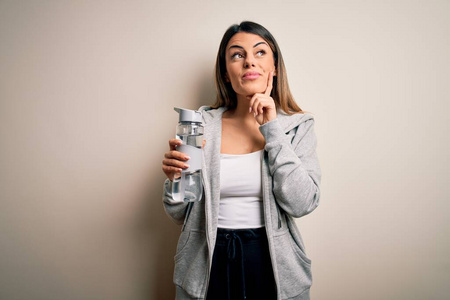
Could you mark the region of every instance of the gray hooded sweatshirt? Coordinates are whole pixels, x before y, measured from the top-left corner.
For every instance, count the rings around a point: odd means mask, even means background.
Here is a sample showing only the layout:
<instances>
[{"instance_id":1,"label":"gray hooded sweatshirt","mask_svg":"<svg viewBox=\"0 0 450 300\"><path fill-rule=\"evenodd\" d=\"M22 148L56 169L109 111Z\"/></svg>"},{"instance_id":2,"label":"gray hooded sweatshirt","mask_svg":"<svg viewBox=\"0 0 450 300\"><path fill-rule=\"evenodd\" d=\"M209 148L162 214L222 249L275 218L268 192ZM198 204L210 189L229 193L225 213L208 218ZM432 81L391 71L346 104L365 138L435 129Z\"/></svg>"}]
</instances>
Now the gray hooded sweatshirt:
<instances>
[{"instance_id":1,"label":"gray hooded sweatshirt","mask_svg":"<svg viewBox=\"0 0 450 300\"><path fill-rule=\"evenodd\" d=\"M321 173L316 153L316 137L314 131L314 119L309 113L288 115L278 110L277 118L261 126L260 130L266 141L262 163L262 177L264 220L269 244L270 253L277 289L277 299L310 300L309 292L312 281L310 260L306 255L302 239L294 220L311 212L318 206L320 194L319 189ZM174 282L176 287L176 299L205 299L207 291L214 247L216 240L220 195L220 158L222 123L222 115L226 108L212 109L208 107L200 107L203 114L203 124L205 128L204 138L206 142L203 152L202 174L204 187L204 193L201 201L189 204L185 202L174 201L171 194L172 183L167 179L164 185L163 202L166 213L178 224L183 224L175 256Z\"/></svg>"}]
</instances>

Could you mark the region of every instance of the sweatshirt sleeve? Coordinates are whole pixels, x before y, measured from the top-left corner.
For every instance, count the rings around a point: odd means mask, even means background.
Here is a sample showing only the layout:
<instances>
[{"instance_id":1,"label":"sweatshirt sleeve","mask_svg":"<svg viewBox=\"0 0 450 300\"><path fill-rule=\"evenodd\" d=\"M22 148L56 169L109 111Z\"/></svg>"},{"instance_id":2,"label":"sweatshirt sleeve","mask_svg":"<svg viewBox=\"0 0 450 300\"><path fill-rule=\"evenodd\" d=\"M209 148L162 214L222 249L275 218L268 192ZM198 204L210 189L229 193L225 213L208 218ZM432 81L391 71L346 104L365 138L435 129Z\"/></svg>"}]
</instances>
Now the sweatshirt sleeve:
<instances>
[{"instance_id":1,"label":"sweatshirt sleeve","mask_svg":"<svg viewBox=\"0 0 450 300\"><path fill-rule=\"evenodd\" d=\"M174 200L172 196L172 181L166 179L164 183L163 196L163 203L166 214L177 224L179 225L183 224L186 212L188 202Z\"/></svg>"},{"instance_id":2,"label":"sweatshirt sleeve","mask_svg":"<svg viewBox=\"0 0 450 300\"><path fill-rule=\"evenodd\" d=\"M285 134L277 119L260 126L260 130L266 140L266 144L265 149L268 153L268 159L269 169L273 182L273 190L277 203L285 212L294 217L300 217L308 214L314 210L319 204L320 192L319 188L321 177L321 172L320 167L316 153L316 137L314 131L314 120L310 119L303 122L297 127L293 137Z\"/></svg>"}]
</instances>

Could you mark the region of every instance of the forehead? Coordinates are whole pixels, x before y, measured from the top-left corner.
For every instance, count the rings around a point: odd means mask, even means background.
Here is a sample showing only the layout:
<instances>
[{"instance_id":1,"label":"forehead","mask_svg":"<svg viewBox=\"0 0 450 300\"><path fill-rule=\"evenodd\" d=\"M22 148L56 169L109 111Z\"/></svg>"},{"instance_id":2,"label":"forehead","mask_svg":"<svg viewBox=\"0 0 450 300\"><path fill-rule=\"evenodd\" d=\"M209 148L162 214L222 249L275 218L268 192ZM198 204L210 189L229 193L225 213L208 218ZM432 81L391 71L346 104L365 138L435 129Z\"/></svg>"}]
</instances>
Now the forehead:
<instances>
[{"instance_id":1,"label":"forehead","mask_svg":"<svg viewBox=\"0 0 450 300\"><path fill-rule=\"evenodd\" d=\"M229 41L227 45L228 50L230 46L234 45L245 46L249 46L253 47L256 43L263 42L267 44L267 43L263 38L258 35L250 33L243 32L239 32L234 35Z\"/></svg>"}]
</instances>

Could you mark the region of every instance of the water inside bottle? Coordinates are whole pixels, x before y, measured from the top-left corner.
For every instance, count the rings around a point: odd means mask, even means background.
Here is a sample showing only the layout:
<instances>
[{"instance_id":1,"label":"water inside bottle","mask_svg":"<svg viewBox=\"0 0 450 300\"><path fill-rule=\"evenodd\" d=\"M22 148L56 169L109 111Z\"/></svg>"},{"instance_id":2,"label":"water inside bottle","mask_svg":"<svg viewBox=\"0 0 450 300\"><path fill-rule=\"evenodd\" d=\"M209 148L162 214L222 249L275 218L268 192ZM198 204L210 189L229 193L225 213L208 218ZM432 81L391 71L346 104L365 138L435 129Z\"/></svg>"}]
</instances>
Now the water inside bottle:
<instances>
[{"instance_id":1,"label":"water inside bottle","mask_svg":"<svg viewBox=\"0 0 450 300\"><path fill-rule=\"evenodd\" d=\"M202 197L203 189L201 174L201 170L199 168L198 170L186 171L181 171L184 175L184 196L182 190L182 177L174 178L172 185L172 196L174 200L180 201L180 200L188 202L200 201ZM182 141L184 145L188 145L193 146L200 149L203 143L203 137L202 133L198 132L196 127L188 126L178 126L178 131L176 137Z\"/></svg>"},{"instance_id":2,"label":"water inside bottle","mask_svg":"<svg viewBox=\"0 0 450 300\"><path fill-rule=\"evenodd\" d=\"M195 147L200 148L202 147L203 139L203 135L178 135L177 133L176 138L181 140L185 145L190 145Z\"/></svg>"},{"instance_id":3,"label":"water inside bottle","mask_svg":"<svg viewBox=\"0 0 450 300\"><path fill-rule=\"evenodd\" d=\"M181 177L174 178L172 185L172 195L173 199L178 201L183 200L181 201L189 202L200 201L202 197L203 189L201 179L201 170L197 170L197 171L189 173L185 173L185 187L183 199L181 199Z\"/></svg>"}]
</instances>

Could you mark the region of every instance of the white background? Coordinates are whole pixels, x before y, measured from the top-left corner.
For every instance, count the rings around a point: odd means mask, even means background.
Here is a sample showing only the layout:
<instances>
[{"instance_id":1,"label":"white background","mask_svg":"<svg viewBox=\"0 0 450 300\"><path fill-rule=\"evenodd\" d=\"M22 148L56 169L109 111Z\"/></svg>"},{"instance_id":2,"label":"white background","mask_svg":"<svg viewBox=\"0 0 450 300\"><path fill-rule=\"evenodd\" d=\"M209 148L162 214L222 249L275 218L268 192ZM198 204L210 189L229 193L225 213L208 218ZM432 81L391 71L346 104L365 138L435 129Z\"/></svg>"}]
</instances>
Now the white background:
<instances>
[{"instance_id":1,"label":"white background","mask_svg":"<svg viewBox=\"0 0 450 300\"><path fill-rule=\"evenodd\" d=\"M214 101L213 69L220 38L230 25L246 20L256 21L268 28L277 39L285 59L291 90L301 107L315 115L318 152L323 172L321 204L317 210L298 221L313 268L312 299L317 300L446 299L450 293L450 251L449 78L449 39L450 1L264 1L10 1L0 0L0 299L82 300L99 299L173 299L173 257L180 228L165 216L161 201L163 175L161 163L168 139L174 137L177 118L174 106L194 109Z\"/></svg>"}]
</instances>

